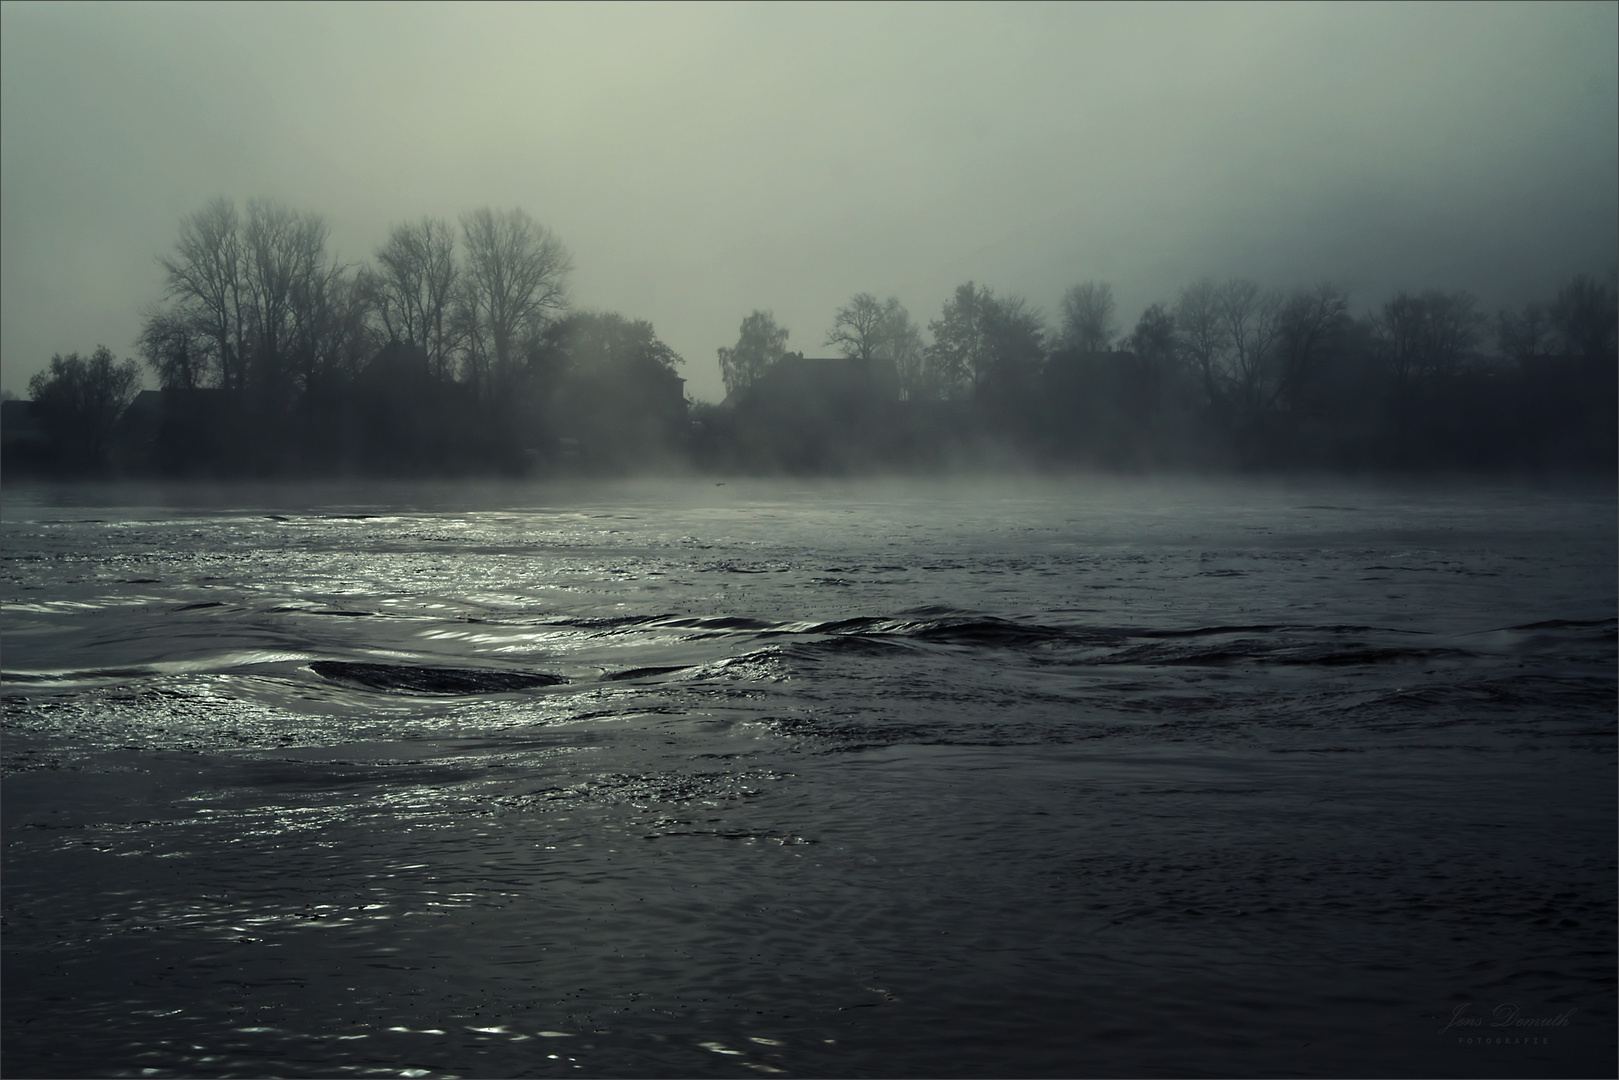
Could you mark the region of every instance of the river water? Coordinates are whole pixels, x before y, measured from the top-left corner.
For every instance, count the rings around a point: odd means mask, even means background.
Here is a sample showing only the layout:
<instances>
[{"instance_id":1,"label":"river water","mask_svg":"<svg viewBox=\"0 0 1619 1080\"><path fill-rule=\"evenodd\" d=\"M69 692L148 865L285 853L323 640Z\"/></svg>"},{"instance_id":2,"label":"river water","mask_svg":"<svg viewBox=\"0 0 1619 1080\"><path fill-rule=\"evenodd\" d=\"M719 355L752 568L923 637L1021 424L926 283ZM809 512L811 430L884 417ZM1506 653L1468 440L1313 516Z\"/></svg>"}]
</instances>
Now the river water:
<instances>
[{"instance_id":1,"label":"river water","mask_svg":"<svg viewBox=\"0 0 1619 1080\"><path fill-rule=\"evenodd\" d=\"M986 479L969 482L803 484L699 480L585 486L7 487L3 507L4 1067L8 1076L1609 1075L1615 1055L1616 498L1612 488Z\"/></svg>"}]
</instances>

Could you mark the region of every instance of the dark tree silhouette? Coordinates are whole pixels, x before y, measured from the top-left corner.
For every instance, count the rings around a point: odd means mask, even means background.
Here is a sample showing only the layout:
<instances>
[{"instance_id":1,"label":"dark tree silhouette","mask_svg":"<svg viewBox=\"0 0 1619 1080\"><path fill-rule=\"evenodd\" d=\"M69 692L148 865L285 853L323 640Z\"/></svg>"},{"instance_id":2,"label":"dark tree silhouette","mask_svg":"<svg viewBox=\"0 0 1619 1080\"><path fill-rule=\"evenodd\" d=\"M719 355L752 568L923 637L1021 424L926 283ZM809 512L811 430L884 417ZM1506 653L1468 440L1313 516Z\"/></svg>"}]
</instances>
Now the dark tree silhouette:
<instances>
[{"instance_id":1,"label":"dark tree silhouette","mask_svg":"<svg viewBox=\"0 0 1619 1080\"><path fill-rule=\"evenodd\" d=\"M1552 353L1556 347L1556 335L1548 312L1542 303L1530 303L1517 315L1503 310L1498 315L1498 347L1503 355L1522 364L1531 363Z\"/></svg>"},{"instance_id":2,"label":"dark tree silhouette","mask_svg":"<svg viewBox=\"0 0 1619 1080\"><path fill-rule=\"evenodd\" d=\"M1419 294L1401 292L1384 304L1375 321L1377 340L1387 370L1397 385L1408 386L1414 383L1446 378L1459 370L1476 345L1482 329L1482 318L1476 310L1476 299L1464 292L1447 293L1437 290L1429 290Z\"/></svg>"},{"instance_id":3,"label":"dark tree silhouette","mask_svg":"<svg viewBox=\"0 0 1619 1080\"><path fill-rule=\"evenodd\" d=\"M883 347L886 328L884 306L870 293L859 293L852 298L849 304L838 309L832 329L828 333L825 344L837 346L846 358L869 362L877 356Z\"/></svg>"},{"instance_id":4,"label":"dark tree silhouette","mask_svg":"<svg viewBox=\"0 0 1619 1080\"><path fill-rule=\"evenodd\" d=\"M926 378L925 353L921 332L897 298L891 297L884 304L881 328L882 358L893 362L902 400L930 396Z\"/></svg>"},{"instance_id":5,"label":"dark tree silhouette","mask_svg":"<svg viewBox=\"0 0 1619 1080\"><path fill-rule=\"evenodd\" d=\"M1342 290L1323 284L1311 292L1297 291L1280 307L1274 356L1275 382L1270 401L1290 410L1297 409L1305 399L1318 372L1338 346L1348 322L1348 298Z\"/></svg>"},{"instance_id":6,"label":"dark tree silhouette","mask_svg":"<svg viewBox=\"0 0 1619 1080\"><path fill-rule=\"evenodd\" d=\"M789 331L777 325L772 312L755 310L741 322L737 345L730 347L721 347L718 352L722 375L728 394L734 394L744 391L755 383L769 367L775 364L784 353Z\"/></svg>"},{"instance_id":7,"label":"dark tree silhouette","mask_svg":"<svg viewBox=\"0 0 1619 1080\"><path fill-rule=\"evenodd\" d=\"M208 385L216 356L210 349L208 337L190 311L181 306L151 306L145 314L137 346L142 357L158 379L162 389L192 390Z\"/></svg>"},{"instance_id":8,"label":"dark tree silhouette","mask_svg":"<svg viewBox=\"0 0 1619 1080\"><path fill-rule=\"evenodd\" d=\"M317 214L301 214L269 200L250 200L241 236L250 338L250 386L266 396L267 401L285 408L301 389L306 389L314 368L314 358L297 350L300 335L307 340L318 309L344 269L329 262L326 255L327 225Z\"/></svg>"},{"instance_id":9,"label":"dark tree silhouette","mask_svg":"<svg viewBox=\"0 0 1619 1080\"><path fill-rule=\"evenodd\" d=\"M1559 338L1563 353L1594 361L1612 359L1616 352L1616 333L1619 329L1619 288L1612 279L1606 284L1601 284L1581 274L1560 290L1550 309L1551 321Z\"/></svg>"},{"instance_id":10,"label":"dark tree silhouette","mask_svg":"<svg viewBox=\"0 0 1619 1080\"><path fill-rule=\"evenodd\" d=\"M1212 279L1204 278L1182 290L1178 299L1174 317L1179 349L1192 365L1202 386L1207 405L1217 407L1224 406L1227 395L1224 365L1229 341L1229 332L1222 314L1219 288Z\"/></svg>"},{"instance_id":11,"label":"dark tree silhouette","mask_svg":"<svg viewBox=\"0 0 1619 1080\"><path fill-rule=\"evenodd\" d=\"M468 380L480 394L490 399L515 373L524 336L537 337L546 317L566 307L566 278L572 267L571 257L551 231L539 225L520 209L499 212L484 208L461 217L465 249L461 296L463 311L462 330L467 334Z\"/></svg>"},{"instance_id":12,"label":"dark tree silhouette","mask_svg":"<svg viewBox=\"0 0 1619 1080\"><path fill-rule=\"evenodd\" d=\"M544 333L544 340L561 370L581 371L614 368L661 368L672 372L685 360L656 336L653 325L646 320L632 320L616 312L572 312L551 324Z\"/></svg>"},{"instance_id":13,"label":"dark tree silhouette","mask_svg":"<svg viewBox=\"0 0 1619 1080\"><path fill-rule=\"evenodd\" d=\"M988 376L1019 385L1038 368L1046 353L1046 328L1041 312L1030 307L1023 297L1013 295L1002 299L991 299L984 314L984 328L990 360Z\"/></svg>"},{"instance_id":14,"label":"dark tree silhouette","mask_svg":"<svg viewBox=\"0 0 1619 1080\"><path fill-rule=\"evenodd\" d=\"M140 391L140 367L134 360L118 361L106 346L99 346L87 360L75 353L53 356L48 369L33 376L28 386L37 411L53 440L65 450L73 465L96 467L104 463L115 424L122 413Z\"/></svg>"},{"instance_id":15,"label":"dark tree silhouette","mask_svg":"<svg viewBox=\"0 0 1619 1080\"><path fill-rule=\"evenodd\" d=\"M929 396L925 383L924 350L920 332L899 300L893 296L882 302L868 292L854 295L848 305L838 309L833 328L829 331L825 344L837 346L844 357L866 363L885 361L892 364L899 382L901 398L920 398Z\"/></svg>"},{"instance_id":16,"label":"dark tree silhouette","mask_svg":"<svg viewBox=\"0 0 1619 1080\"><path fill-rule=\"evenodd\" d=\"M1086 282L1069 287L1061 299L1061 324L1058 347L1082 353L1109 352L1116 334L1115 317L1116 305L1110 284L1103 282Z\"/></svg>"},{"instance_id":17,"label":"dark tree silhouette","mask_svg":"<svg viewBox=\"0 0 1619 1080\"><path fill-rule=\"evenodd\" d=\"M1045 325L1039 312L1030 308L1022 297L996 298L991 289L968 282L961 285L944 305L939 319L928 323L934 338L926 353L933 381L941 389L940 397L973 396L993 381L1003 388L1030 372L1045 356Z\"/></svg>"},{"instance_id":18,"label":"dark tree silhouette","mask_svg":"<svg viewBox=\"0 0 1619 1080\"><path fill-rule=\"evenodd\" d=\"M1176 391L1180 389L1182 369L1180 351L1174 316L1160 303L1154 303L1144 310L1131 333L1122 341L1122 347L1136 358L1133 367L1144 417L1155 417L1167 401L1181 397Z\"/></svg>"},{"instance_id":19,"label":"dark tree silhouette","mask_svg":"<svg viewBox=\"0 0 1619 1080\"><path fill-rule=\"evenodd\" d=\"M1172 365L1176 356L1178 345L1175 333L1176 327L1174 316L1159 303L1154 303L1143 311L1134 329L1124 343L1127 349L1146 361L1164 370Z\"/></svg>"},{"instance_id":20,"label":"dark tree silhouette","mask_svg":"<svg viewBox=\"0 0 1619 1080\"><path fill-rule=\"evenodd\" d=\"M1246 279L1230 279L1218 290L1218 309L1225 328L1228 352L1224 377L1229 389L1227 399L1235 403L1240 417L1251 419L1264 412L1270 396L1267 386L1280 333L1283 301L1278 293L1263 291L1257 283Z\"/></svg>"},{"instance_id":21,"label":"dark tree silhouette","mask_svg":"<svg viewBox=\"0 0 1619 1080\"><path fill-rule=\"evenodd\" d=\"M940 398L970 397L992 364L987 329L990 309L994 303L992 291L969 281L959 286L943 306L940 318L929 322L928 328L934 339L925 352L932 382L938 389Z\"/></svg>"},{"instance_id":22,"label":"dark tree silhouette","mask_svg":"<svg viewBox=\"0 0 1619 1080\"><path fill-rule=\"evenodd\" d=\"M552 397L547 431L571 440L589 468L612 470L650 464L683 449L690 431L682 380L674 373L684 359L657 337L651 322L630 319L616 312L578 312L567 315L547 328L540 370L536 372L536 386L547 388Z\"/></svg>"},{"instance_id":23,"label":"dark tree silhouette","mask_svg":"<svg viewBox=\"0 0 1619 1080\"><path fill-rule=\"evenodd\" d=\"M247 383L245 340L248 330L247 288L239 218L234 204L222 197L182 220L174 254L159 259L166 273L166 293L172 305L167 314L174 320L191 323L211 344L211 363L225 389L239 389Z\"/></svg>"},{"instance_id":24,"label":"dark tree silhouette","mask_svg":"<svg viewBox=\"0 0 1619 1080\"><path fill-rule=\"evenodd\" d=\"M417 222L394 226L386 243L376 253L378 269L365 281L387 337L419 345L427 354L430 373L437 382L448 382L453 375L453 359L459 340L453 309L461 272L455 260L455 234L444 220L428 217Z\"/></svg>"},{"instance_id":25,"label":"dark tree silhouette","mask_svg":"<svg viewBox=\"0 0 1619 1080\"><path fill-rule=\"evenodd\" d=\"M370 320L373 312L370 294L359 276L348 274L343 267L331 265L299 282L293 293L292 318L288 346L289 366L297 393L308 394L334 390L351 382L384 341Z\"/></svg>"}]
</instances>

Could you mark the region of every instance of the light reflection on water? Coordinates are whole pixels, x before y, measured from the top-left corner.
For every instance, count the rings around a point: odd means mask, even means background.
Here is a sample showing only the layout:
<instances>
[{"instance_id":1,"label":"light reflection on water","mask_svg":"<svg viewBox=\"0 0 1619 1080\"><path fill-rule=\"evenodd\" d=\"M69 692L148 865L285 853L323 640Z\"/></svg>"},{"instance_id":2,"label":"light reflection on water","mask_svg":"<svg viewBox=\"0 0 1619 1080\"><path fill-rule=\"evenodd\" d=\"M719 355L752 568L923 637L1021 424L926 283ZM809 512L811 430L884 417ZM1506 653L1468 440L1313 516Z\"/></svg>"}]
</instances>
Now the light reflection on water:
<instances>
[{"instance_id":1,"label":"light reflection on water","mask_svg":"<svg viewBox=\"0 0 1619 1080\"><path fill-rule=\"evenodd\" d=\"M937 489L626 489L565 509L471 511L429 491L414 507L267 500L258 512L100 508L81 522L9 492L4 508L7 1068L47 1075L929 1074L1578 1073L1612 1056L1615 503L1611 492L1549 499L1526 491L1338 492L1326 499L1273 488L1050 486L986 494ZM1583 1018L1547 1047L1484 1059L1434 1036L1455 1001L1503 997ZM309 667L315 661L565 675L568 684L516 692L440 694L332 682Z\"/></svg>"}]
</instances>

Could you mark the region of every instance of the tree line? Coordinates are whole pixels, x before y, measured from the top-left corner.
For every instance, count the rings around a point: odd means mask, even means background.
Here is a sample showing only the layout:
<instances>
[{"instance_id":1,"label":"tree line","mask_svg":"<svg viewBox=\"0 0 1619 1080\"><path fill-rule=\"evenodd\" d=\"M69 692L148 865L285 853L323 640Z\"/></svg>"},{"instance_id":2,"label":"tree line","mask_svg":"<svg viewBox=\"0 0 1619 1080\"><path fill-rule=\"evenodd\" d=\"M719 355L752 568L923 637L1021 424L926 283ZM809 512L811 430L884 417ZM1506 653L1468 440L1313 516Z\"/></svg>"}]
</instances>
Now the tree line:
<instances>
[{"instance_id":1,"label":"tree line","mask_svg":"<svg viewBox=\"0 0 1619 1080\"><path fill-rule=\"evenodd\" d=\"M1023 299L969 281L956 288L923 333L897 299L859 293L837 311L823 341L846 359L889 366L911 414L943 417L951 429L924 440L923 455L939 456L941 443L991 440L1039 459L1127 467L1224 465L1238 467L1615 469L1619 287L1579 274L1547 299L1492 316L1466 291L1405 291L1357 316L1346 291L1329 284L1287 291L1266 289L1250 279L1202 279L1183 288L1172 303L1154 302L1122 333L1111 285L1091 280L1065 290L1055 327ZM785 354L787 333L766 310L745 318L736 346L719 351L729 396L742 399ZM948 449L956 460L974 453L971 444Z\"/></svg>"},{"instance_id":2,"label":"tree line","mask_svg":"<svg viewBox=\"0 0 1619 1080\"><path fill-rule=\"evenodd\" d=\"M727 403L688 410L676 355L643 319L571 308L566 287L573 260L559 238L520 210L475 209L452 222L435 216L397 225L365 264L342 263L331 253L324 219L270 202L216 200L182 220L174 248L161 258L165 294L143 310L137 352L164 392L160 408L134 417L141 367L101 347L89 357L58 356L30 383L34 412L49 430L58 467L95 469L124 441L126 466L173 474L459 472L581 467L621 470L697 463L745 470L791 465L770 425L815 423L864 448L864 464L923 464L968 456L992 443L1037 459L1123 467L1171 465L1386 467L1614 467L1616 282L1576 276L1544 300L1490 317L1467 292L1406 291L1357 316L1346 291L1331 285L1277 292L1246 279L1201 280L1146 308L1124 333L1110 284L1091 280L1065 290L1054 325L1025 299L970 281L956 287L924 328L896 298L860 292L835 311L821 344L847 362L843 368L808 369L769 310L744 317L735 343L717 350ZM885 375L865 385L884 408L815 404L818 380L847 381L866 368ZM773 378L797 401L763 405ZM793 379L774 374L789 357L802 366Z\"/></svg>"},{"instance_id":3,"label":"tree line","mask_svg":"<svg viewBox=\"0 0 1619 1080\"><path fill-rule=\"evenodd\" d=\"M556 235L521 210L477 209L451 222L434 216L394 226L368 263L343 263L331 253L325 220L266 200L249 201L244 210L221 198L183 219L173 251L161 257L165 296L143 309L137 352L163 391L160 413L145 417L135 466L172 474L510 472L558 457L559 436L594 445L598 462L613 467L640 466L676 451L686 435L685 403L677 370L684 360L642 319L570 308L567 287L573 259ZM52 432L57 466L82 470L104 464L111 435L106 417L124 412L141 387L137 364L113 362L119 379L107 381L107 349L89 359L59 356L30 385L36 412ZM83 407L79 384L102 386L107 405Z\"/></svg>"},{"instance_id":4,"label":"tree line","mask_svg":"<svg viewBox=\"0 0 1619 1080\"><path fill-rule=\"evenodd\" d=\"M395 226L371 264L355 266L338 262L327 250L328 230L323 218L262 200L248 202L245 215L221 198L183 221L175 250L160 260L166 275L166 298L146 310L138 349L165 388L189 389L213 386L229 391L252 392L266 402L283 404L327 386L351 381L385 340L408 341L426 352L430 378L441 383L460 381L479 397L491 400L520 375L552 317L566 309L566 281L572 258L557 238L522 212L481 209L462 216L458 230L437 217Z\"/></svg>"}]
</instances>

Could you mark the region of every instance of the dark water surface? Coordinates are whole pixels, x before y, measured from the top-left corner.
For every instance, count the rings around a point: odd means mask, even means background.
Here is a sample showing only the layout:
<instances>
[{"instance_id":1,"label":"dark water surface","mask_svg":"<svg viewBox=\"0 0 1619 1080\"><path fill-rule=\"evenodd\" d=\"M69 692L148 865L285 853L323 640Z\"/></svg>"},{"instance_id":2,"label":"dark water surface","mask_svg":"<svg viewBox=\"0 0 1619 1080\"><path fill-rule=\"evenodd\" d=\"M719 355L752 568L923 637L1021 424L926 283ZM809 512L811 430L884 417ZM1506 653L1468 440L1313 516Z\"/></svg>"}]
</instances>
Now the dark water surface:
<instances>
[{"instance_id":1,"label":"dark water surface","mask_svg":"<svg viewBox=\"0 0 1619 1080\"><path fill-rule=\"evenodd\" d=\"M1068 1075L1612 1075L1615 1058L1616 499L1611 489L1237 485L1082 481L818 485L691 482L590 487L7 488L3 504L4 1070L10 1076Z\"/></svg>"}]
</instances>

